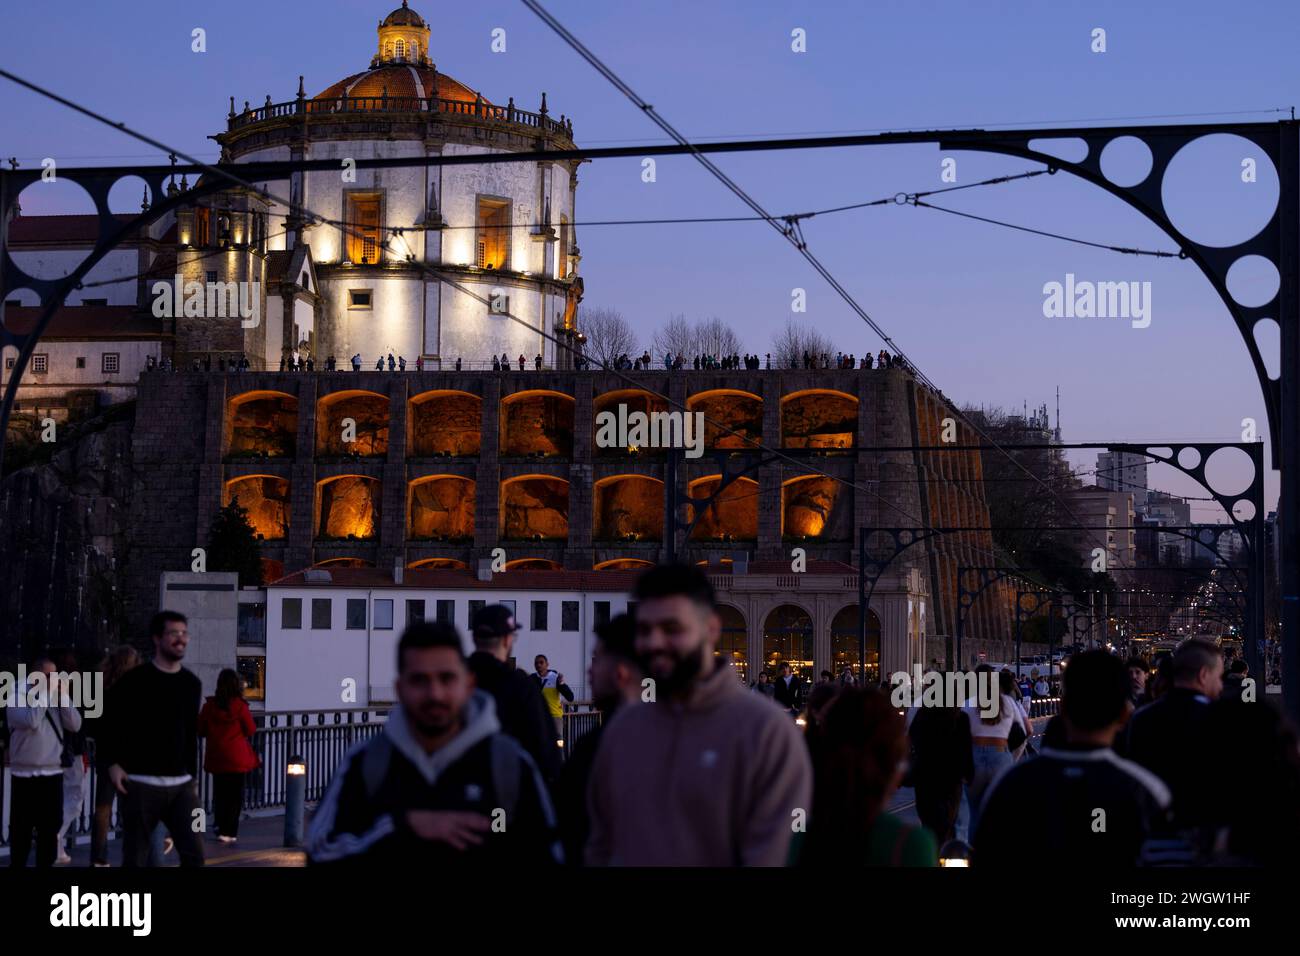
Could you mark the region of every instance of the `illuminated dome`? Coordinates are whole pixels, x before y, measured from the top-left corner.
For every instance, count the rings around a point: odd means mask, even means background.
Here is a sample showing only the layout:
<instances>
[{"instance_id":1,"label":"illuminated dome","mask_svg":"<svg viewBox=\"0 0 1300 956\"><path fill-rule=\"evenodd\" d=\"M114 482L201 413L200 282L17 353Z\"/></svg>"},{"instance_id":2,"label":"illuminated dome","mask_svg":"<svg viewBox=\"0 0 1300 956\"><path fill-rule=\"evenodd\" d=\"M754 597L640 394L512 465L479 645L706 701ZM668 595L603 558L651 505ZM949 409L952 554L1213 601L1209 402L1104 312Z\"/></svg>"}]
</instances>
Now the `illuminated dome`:
<instances>
[{"instance_id":1,"label":"illuminated dome","mask_svg":"<svg viewBox=\"0 0 1300 956\"><path fill-rule=\"evenodd\" d=\"M315 100L332 100L344 97L380 97L386 92L389 97L404 97L435 98L470 103L475 103L478 93L449 76L437 72L433 66L391 63L375 66L368 70L354 74L335 83L316 96Z\"/></svg>"},{"instance_id":2,"label":"illuminated dome","mask_svg":"<svg viewBox=\"0 0 1300 956\"><path fill-rule=\"evenodd\" d=\"M403 26L411 26L423 28L427 28L425 21L414 11L409 8L407 1L403 0L402 6L392 12L380 23L380 27Z\"/></svg>"}]
</instances>

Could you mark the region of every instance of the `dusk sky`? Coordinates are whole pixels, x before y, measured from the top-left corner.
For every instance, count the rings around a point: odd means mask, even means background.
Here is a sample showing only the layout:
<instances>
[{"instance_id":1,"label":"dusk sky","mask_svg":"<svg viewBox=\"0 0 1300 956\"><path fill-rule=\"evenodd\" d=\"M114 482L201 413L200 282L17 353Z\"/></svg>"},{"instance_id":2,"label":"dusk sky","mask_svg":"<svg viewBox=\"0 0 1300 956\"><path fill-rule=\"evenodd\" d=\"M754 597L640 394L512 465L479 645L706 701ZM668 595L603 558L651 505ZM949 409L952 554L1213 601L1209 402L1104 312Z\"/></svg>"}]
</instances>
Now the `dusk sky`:
<instances>
[{"instance_id":1,"label":"dusk sky","mask_svg":"<svg viewBox=\"0 0 1300 956\"><path fill-rule=\"evenodd\" d=\"M1300 98L1295 52L1300 16L1294 3L1085 3L593 2L547 0L548 9L687 137L699 140L909 129L1158 122L1273 121ZM1190 261L1124 256L919 209L891 205L812 219L804 227L809 245L919 367L956 402L1009 407L1052 405L1059 385L1065 441L1241 440L1242 418L1253 418L1267 437L1263 400L1242 339L1210 285ZM223 129L229 101L290 100L303 73L309 96L369 64L377 25L396 0L317 0L311 3L78 2L57 6L11 4L0 46L3 67L207 161L217 157L210 135ZM588 305L618 308L645 336L674 313L728 320L748 350L764 353L791 313L791 289L807 289L808 321L846 351L875 353L883 344L772 229L763 223L582 227L583 220L746 214L747 210L691 158L659 158L656 183L642 183L639 158L584 165L578 193L578 234ZM497 102L535 110L545 89L552 114L571 116L580 146L664 142L657 128L518 2L445 3L422 0L412 5L432 26L430 54L438 68ZM958 184L1042 167L1024 161L924 145L725 155L716 162L773 213L800 212L940 187L941 158L956 157ZM1064 174L955 193L935 201L971 213L1099 242L1172 251L1175 242L1114 197ZM1241 159L1255 155L1239 141L1207 143L1183 165L1169 197L1174 218L1199 238L1245 239L1265 221L1276 198L1276 174L1261 153L1257 183L1241 182ZM0 91L0 154L32 167L48 156L67 166L166 162L141 144L9 83ZM1043 286L1069 274L1080 280L1151 282L1151 323L1140 330L1124 319L1045 319ZM90 211L75 187L37 185L22 198L25 214ZM1152 470L1153 485L1194 498L1205 493L1170 471ZM139 185L116 196L123 211L139 208ZM195 26L207 31L207 53L190 51ZM505 28L507 52L491 52L491 31ZM791 51L793 29L806 30L807 53ZM1092 30L1106 29L1106 52L1091 52ZM1195 518L1215 521L1217 509L1197 502ZM1096 458L1087 452L1071 460L1090 471ZM1267 507L1275 508L1276 482L1269 472Z\"/></svg>"}]
</instances>

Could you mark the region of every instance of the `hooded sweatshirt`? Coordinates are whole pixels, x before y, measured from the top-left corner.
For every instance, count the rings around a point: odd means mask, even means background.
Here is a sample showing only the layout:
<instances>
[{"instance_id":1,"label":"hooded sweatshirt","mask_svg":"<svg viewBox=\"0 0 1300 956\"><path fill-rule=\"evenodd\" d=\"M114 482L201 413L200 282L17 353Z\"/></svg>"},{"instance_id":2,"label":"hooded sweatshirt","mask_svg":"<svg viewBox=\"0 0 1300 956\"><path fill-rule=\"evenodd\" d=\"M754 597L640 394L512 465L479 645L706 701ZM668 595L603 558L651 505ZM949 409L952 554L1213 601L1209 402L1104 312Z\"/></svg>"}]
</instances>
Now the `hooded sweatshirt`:
<instances>
[{"instance_id":1,"label":"hooded sweatshirt","mask_svg":"<svg viewBox=\"0 0 1300 956\"><path fill-rule=\"evenodd\" d=\"M461 732L435 752L427 754L416 739L401 708L392 711L380 735L351 749L338 769L311 822L306 839L307 855L313 864L347 862L446 865L558 864L562 860L553 808L534 762L513 739L501 734L492 697L476 690L465 707ZM406 813L413 810L474 812L493 819L499 826L483 836L482 844L463 851L418 837L407 825ZM493 746L504 749L517 764L515 798L509 808L493 769ZM373 793L366 779L366 751L377 746L390 748L386 770Z\"/></svg>"},{"instance_id":2,"label":"hooded sweatshirt","mask_svg":"<svg viewBox=\"0 0 1300 956\"><path fill-rule=\"evenodd\" d=\"M812 768L804 740L786 712L744 688L730 664L721 664L708 676L696 682L684 700L661 700L621 708L605 731L595 761L589 793L592 829L585 856L588 865L679 866L785 865L795 823L807 817L812 795Z\"/></svg>"}]
</instances>

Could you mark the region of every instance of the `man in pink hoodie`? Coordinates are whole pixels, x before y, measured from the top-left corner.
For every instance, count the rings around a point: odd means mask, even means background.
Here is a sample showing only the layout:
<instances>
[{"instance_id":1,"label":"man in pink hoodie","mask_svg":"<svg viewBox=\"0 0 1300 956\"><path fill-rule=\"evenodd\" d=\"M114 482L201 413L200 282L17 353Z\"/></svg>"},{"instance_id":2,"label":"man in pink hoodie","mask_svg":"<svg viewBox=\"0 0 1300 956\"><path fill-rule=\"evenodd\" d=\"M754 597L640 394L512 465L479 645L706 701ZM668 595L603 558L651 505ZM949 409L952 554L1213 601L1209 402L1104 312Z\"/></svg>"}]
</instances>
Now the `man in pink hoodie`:
<instances>
[{"instance_id":1,"label":"man in pink hoodie","mask_svg":"<svg viewBox=\"0 0 1300 956\"><path fill-rule=\"evenodd\" d=\"M656 866L699 866L784 865L794 831L803 827L811 803L812 771L805 743L790 717L765 697L748 693L728 661L714 655L722 629L706 575L691 566L669 565L648 570L635 585L636 650L647 678L640 704L620 709L606 730L596 757L589 792L592 828L586 852L587 865Z\"/></svg>"}]
</instances>

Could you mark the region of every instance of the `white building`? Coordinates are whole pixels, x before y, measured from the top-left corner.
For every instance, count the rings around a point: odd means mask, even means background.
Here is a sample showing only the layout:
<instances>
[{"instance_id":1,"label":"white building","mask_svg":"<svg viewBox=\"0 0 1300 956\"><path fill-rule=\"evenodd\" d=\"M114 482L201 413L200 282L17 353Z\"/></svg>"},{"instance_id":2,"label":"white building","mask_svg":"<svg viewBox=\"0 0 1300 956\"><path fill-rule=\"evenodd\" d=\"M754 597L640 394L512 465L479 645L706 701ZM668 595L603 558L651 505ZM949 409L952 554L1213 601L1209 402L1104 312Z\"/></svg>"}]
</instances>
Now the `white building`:
<instances>
[{"instance_id":1,"label":"white building","mask_svg":"<svg viewBox=\"0 0 1300 956\"><path fill-rule=\"evenodd\" d=\"M1098 454L1096 484L1105 490L1128 492L1134 496L1134 500L1140 502L1148 490L1148 460L1146 456L1130 452L1103 452Z\"/></svg>"},{"instance_id":2,"label":"white building","mask_svg":"<svg viewBox=\"0 0 1300 956\"><path fill-rule=\"evenodd\" d=\"M580 700L590 697L587 675L596 626L627 609L635 572L502 572L484 582L468 571L407 569L397 576L383 569L339 567L299 572L266 587L265 704L266 711L321 710L385 705L393 703L397 643L406 624L419 619L449 621L460 632L467 655L473 651L468 628L473 615L481 606L500 603L513 607L521 628L514 649L515 665L531 672L536 654L544 654Z\"/></svg>"}]
</instances>

